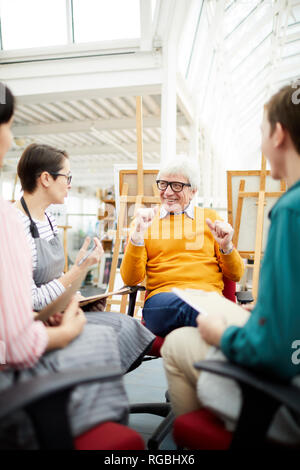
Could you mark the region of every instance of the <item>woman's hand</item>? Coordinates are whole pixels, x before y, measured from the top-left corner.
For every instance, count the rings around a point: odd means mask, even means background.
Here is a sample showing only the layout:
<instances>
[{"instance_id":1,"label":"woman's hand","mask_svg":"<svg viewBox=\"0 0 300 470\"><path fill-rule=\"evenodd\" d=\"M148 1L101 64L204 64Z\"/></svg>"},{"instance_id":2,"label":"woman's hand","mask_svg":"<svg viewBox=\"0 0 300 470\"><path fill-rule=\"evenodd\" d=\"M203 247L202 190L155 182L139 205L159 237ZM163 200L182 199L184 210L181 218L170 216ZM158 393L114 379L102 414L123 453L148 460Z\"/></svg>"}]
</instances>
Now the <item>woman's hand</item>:
<instances>
[{"instance_id":1,"label":"woman's hand","mask_svg":"<svg viewBox=\"0 0 300 470\"><path fill-rule=\"evenodd\" d=\"M68 335L70 341L77 337L82 331L86 322L86 318L83 311L79 307L78 300L76 295L71 301L67 308L62 316L61 326Z\"/></svg>"},{"instance_id":2,"label":"woman's hand","mask_svg":"<svg viewBox=\"0 0 300 470\"><path fill-rule=\"evenodd\" d=\"M89 311L99 312L100 311L104 311L106 304L107 297L96 302L89 307Z\"/></svg>"},{"instance_id":3,"label":"woman's hand","mask_svg":"<svg viewBox=\"0 0 300 470\"><path fill-rule=\"evenodd\" d=\"M78 266L83 269L85 269L99 262L104 252L102 245L98 238L96 237L93 238L95 244L95 248L94 249L84 261L79 265L79 262L87 255L88 251L88 247L91 241L90 237L86 237L86 238L76 258L75 262L75 266Z\"/></svg>"},{"instance_id":4,"label":"woman's hand","mask_svg":"<svg viewBox=\"0 0 300 470\"><path fill-rule=\"evenodd\" d=\"M104 251L102 246L98 238L94 236L95 247L93 251L89 252L88 247L90 243L90 237L87 237L84 242L82 247L79 252L76 258L75 263L68 272L61 276L58 280L62 285L66 288L71 284L81 275L88 270L89 267L99 262ZM87 258L79 265L79 262L88 254Z\"/></svg>"},{"instance_id":5,"label":"woman's hand","mask_svg":"<svg viewBox=\"0 0 300 470\"><path fill-rule=\"evenodd\" d=\"M219 346L221 338L224 332L227 327L226 320L224 316L220 314L213 314L211 313L208 315L199 314L196 319L197 324L202 338L209 344Z\"/></svg>"},{"instance_id":6,"label":"woman's hand","mask_svg":"<svg viewBox=\"0 0 300 470\"><path fill-rule=\"evenodd\" d=\"M71 301L65 311L62 315L61 320L61 324L55 328L51 327L46 328L48 335L48 342L46 350L50 350L62 348L66 347L70 342L80 335L86 323L86 318L83 312L79 307L77 299L75 295Z\"/></svg>"},{"instance_id":7,"label":"woman's hand","mask_svg":"<svg viewBox=\"0 0 300 470\"><path fill-rule=\"evenodd\" d=\"M48 318L49 319L45 322L44 322L46 326L59 326L61 323L63 315L62 313L55 313L55 314Z\"/></svg>"}]
</instances>

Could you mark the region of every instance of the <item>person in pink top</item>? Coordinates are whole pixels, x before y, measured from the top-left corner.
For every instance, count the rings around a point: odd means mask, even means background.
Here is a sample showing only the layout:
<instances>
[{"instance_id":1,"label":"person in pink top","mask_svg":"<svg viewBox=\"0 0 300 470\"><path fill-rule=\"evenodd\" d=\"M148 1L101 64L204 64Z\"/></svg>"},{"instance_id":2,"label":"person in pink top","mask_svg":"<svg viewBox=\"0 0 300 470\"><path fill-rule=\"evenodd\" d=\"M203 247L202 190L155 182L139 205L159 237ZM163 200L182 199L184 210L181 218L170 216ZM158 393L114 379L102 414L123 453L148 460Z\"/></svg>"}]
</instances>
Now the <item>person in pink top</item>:
<instances>
[{"instance_id":1,"label":"person in pink top","mask_svg":"<svg viewBox=\"0 0 300 470\"><path fill-rule=\"evenodd\" d=\"M15 208L0 197L0 340L1 350L5 357L1 357L0 392L18 381L25 381L37 375L44 375L49 372L83 368L96 365L121 368L120 354L117 335L112 327L88 324L83 311L79 308L77 298L72 300L64 313L60 325L49 327L34 319L31 294L32 274L31 255L22 224ZM107 382L84 385L75 388L69 399L68 410L73 436L79 435L98 424L107 421L127 422L128 414L128 401L122 379L115 379ZM37 443L33 429L24 413L17 413L0 425L0 448L37 448ZM12 140L11 128L14 109L14 97L8 88L0 82L0 98L5 97L0 102L0 167L2 167L5 154L10 148ZM91 264L98 261L101 251L99 246L87 260Z\"/></svg>"}]
</instances>

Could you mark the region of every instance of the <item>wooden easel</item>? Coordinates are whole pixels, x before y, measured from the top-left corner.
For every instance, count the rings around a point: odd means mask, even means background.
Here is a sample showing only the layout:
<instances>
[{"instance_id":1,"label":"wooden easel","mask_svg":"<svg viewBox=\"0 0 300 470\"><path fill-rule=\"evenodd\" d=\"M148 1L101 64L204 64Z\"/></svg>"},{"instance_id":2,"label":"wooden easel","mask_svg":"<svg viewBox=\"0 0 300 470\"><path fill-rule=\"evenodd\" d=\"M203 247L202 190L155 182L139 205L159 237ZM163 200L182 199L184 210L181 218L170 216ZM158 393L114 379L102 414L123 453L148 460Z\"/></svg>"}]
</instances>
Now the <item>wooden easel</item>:
<instances>
[{"instance_id":1,"label":"wooden easel","mask_svg":"<svg viewBox=\"0 0 300 470\"><path fill-rule=\"evenodd\" d=\"M67 239L67 230L70 228L72 228L72 226L66 225L61 225L57 227L63 229L64 233L63 234L63 239L64 253L65 259L64 272L65 274L68 270L68 256Z\"/></svg>"},{"instance_id":2,"label":"wooden easel","mask_svg":"<svg viewBox=\"0 0 300 470\"><path fill-rule=\"evenodd\" d=\"M262 154L261 171L236 172L236 173L243 173L248 176L255 175L255 176L259 175L259 191L253 192L245 191L245 179L240 179L239 188L234 230L233 244L238 247L239 234L244 198L257 198L257 211L256 224L255 247L254 253L250 251L248 252L240 252L241 256L255 261L253 265L246 265L249 267L253 267L252 294L255 301L257 298L260 266L262 255L263 228L264 220L264 214L267 197L278 198L286 191L286 181L280 181L280 191L266 192L266 177L271 173L266 170L266 159ZM232 194L231 181L229 176L235 173L235 172L228 172L228 222L233 226L232 199L231 201Z\"/></svg>"},{"instance_id":3,"label":"wooden easel","mask_svg":"<svg viewBox=\"0 0 300 470\"><path fill-rule=\"evenodd\" d=\"M149 171L143 169L143 158L142 125L142 97L136 97L136 120L137 142L137 170L120 170L120 203L115 242L109 280L108 290L113 292L115 281L118 261L122 239L125 230L129 228L127 216L128 212L128 206L134 204L134 215L139 207L144 204L148 204L160 203L159 193L155 183L152 184L153 196L145 196L144 187L144 176ZM120 313L126 313L126 308L128 301L128 295L123 295L120 301L111 297L107 298L106 311L110 310L111 305L120 305ZM129 184L123 180L126 174L136 175L137 179L137 195L129 195ZM142 293L136 303L135 314L139 307L143 306L144 294Z\"/></svg>"},{"instance_id":4,"label":"wooden easel","mask_svg":"<svg viewBox=\"0 0 300 470\"><path fill-rule=\"evenodd\" d=\"M18 174L16 173L14 181L13 189L12 194L12 199L10 201L11 203L15 203L16 202L15 197L16 186L18 181Z\"/></svg>"}]
</instances>

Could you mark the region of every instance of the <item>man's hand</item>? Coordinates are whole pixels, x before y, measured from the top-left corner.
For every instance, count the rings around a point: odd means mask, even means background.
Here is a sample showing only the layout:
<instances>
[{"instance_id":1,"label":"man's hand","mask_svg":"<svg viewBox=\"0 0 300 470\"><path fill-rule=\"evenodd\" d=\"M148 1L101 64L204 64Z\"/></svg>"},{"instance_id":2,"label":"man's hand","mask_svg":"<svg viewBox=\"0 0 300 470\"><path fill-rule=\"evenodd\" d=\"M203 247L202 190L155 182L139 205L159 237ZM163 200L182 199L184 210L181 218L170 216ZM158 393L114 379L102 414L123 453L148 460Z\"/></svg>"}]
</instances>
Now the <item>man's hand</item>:
<instances>
[{"instance_id":1,"label":"man's hand","mask_svg":"<svg viewBox=\"0 0 300 470\"><path fill-rule=\"evenodd\" d=\"M155 206L154 208L142 208L138 209L136 213L135 224L134 229L130 237L133 242L137 244L143 242L145 234L148 228L152 224L153 220L158 213L159 207Z\"/></svg>"},{"instance_id":2,"label":"man's hand","mask_svg":"<svg viewBox=\"0 0 300 470\"><path fill-rule=\"evenodd\" d=\"M199 314L196 319L197 324L202 338L209 344L219 346L221 338L224 332L227 327L225 317L220 314L213 314L211 313L208 315Z\"/></svg>"},{"instance_id":3,"label":"man's hand","mask_svg":"<svg viewBox=\"0 0 300 470\"><path fill-rule=\"evenodd\" d=\"M247 304L241 305L242 307L243 308L251 313L255 306L255 302L252 302Z\"/></svg>"},{"instance_id":4,"label":"man's hand","mask_svg":"<svg viewBox=\"0 0 300 470\"><path fill-rule=\"evenodd\" d=\"M206 222L214 238L220 247L225 253L229 251L233 248L232 239L234 230L230 224L222 221L217 220L213 222L207 217Z\"/></svg>"}]
</instances>

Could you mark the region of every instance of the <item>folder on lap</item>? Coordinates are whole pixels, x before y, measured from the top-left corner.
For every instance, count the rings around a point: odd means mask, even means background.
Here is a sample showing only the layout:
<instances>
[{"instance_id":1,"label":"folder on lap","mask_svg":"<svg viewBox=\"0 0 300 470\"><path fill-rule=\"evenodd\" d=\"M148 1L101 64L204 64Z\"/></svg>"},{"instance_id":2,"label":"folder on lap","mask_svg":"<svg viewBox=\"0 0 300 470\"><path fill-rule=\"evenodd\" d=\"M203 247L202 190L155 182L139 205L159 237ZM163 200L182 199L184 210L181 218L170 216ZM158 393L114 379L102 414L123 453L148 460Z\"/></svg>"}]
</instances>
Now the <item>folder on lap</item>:
<instances>
[{"instance_id":1,"label":"folder on lap","mask_svg":"<svg viewBox=\"0 0 300 470\"><path fill-rule=\"evenodd\" d=\"M86 272L85 272L80 276L56 299L35 315L35 320L46 321L53 315L58 312L63 312L66 308L70 302L72 298L81 287L82 283L86 276ZM126 286L125 286L118 290L99 294L93 296L87 297L79 301L79 308L96 302L113 295L123 295L131 292L131 288Z\"/></svg>"},{"instance_id":2,"label":"folder on lap","mask_svg":"<svg viewBox=\"0 0 300 470\"><path fill-rule=\"evenodd\" d=\"M172 291L180 298L200 313L208 316L211 313L221 314L226 319L227 325L243 326L247 321L250 315L249 312L237 304L227 299L218 293L216 292L209 292L201 290L172 288Z\"/></svg>"},{"instance_id":3,"label":"folder on lap","mask_svg":"<svg viewBox=\"0 0 300 470\"><path fill-rule=\"evenodd\" d=\"M87 270L81 273L81 275L77 277L75 281L70 284L62 294L52 302L44 308L37 313L34 320L46 321L53 315L58 312L63 312L66 308L70 302L72 298L80 288L87 274Z\"/></svg>"},{"instance_id":4,"label":"folder on lap","mask_svg":"<svg viewBox=\"0 0 300 470\"><path fill-rule=\"evenodd\" d=\"M126 286L125 286L120 289L115 291L108 292L84 298L85 299L80 300L79 305L81 307L85 306L89 304L96 303L96 302L106 298L113 295L123 295L131 292L131 288Z\"/></svg>"}]
</instances>

